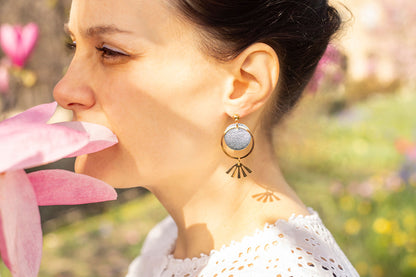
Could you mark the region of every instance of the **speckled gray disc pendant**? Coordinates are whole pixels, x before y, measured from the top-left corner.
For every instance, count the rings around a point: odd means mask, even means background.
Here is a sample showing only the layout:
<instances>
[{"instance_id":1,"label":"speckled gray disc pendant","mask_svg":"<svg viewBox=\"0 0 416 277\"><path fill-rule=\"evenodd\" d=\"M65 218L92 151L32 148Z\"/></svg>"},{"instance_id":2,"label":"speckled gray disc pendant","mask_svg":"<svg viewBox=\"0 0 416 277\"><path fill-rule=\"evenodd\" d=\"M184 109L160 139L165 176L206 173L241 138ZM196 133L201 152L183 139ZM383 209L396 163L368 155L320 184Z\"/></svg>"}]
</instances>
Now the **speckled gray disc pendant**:
<instances>
[{"instance_id":1,"label":"speckled gray disc pendant","mask_svg":"<svg viewBox=\"0 0 416 277\"><path fill-rule=\"evenodd\" d=\"M231 177L235 177L239 178L243 177L247 177L247 173L253 172L247 167L241 163L241 159L246 158L252 151L254 147L254 140L253 136L251 132L247 126L238 122L239 118L238 115L234 116L235 122L227 127L221 140L221 145L223 150L226 155L239 161L229 169L226 173L231 175Z\"/></svg>"},{"instance_id":2,"label":"speckled gray disc pendant","mask_svg":"<svg viewBox=\"0 0 416 277\"><path fill-rule=\"evenodd\" d=\"M248 147L251 141L251 136L247 126L243 124L239 123L235 123L228 126L225 132L224 136L224 140L227 146L231 149L236 151L241 150L242 150Z\"/></svg>"}]
</instances>

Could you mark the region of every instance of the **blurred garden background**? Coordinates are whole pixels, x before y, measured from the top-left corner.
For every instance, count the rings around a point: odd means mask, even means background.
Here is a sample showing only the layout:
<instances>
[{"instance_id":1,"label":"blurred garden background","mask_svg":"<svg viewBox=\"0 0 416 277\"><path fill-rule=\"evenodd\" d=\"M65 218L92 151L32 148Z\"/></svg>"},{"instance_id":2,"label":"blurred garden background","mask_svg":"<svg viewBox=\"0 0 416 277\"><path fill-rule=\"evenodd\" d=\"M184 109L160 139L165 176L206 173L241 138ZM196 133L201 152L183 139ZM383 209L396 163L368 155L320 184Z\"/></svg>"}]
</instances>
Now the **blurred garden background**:
<instances>
[{"instance_id":1,"label":"blurred garden background","mask_svg":"<svg viewBox=\"0 0 416 277\"><path fill-rule=\"evenodd\" d=\"M276 129L276 153L288 182L294 186L306 204L319 212L323 220L359 272L361 276L416 276L416 24L416 7L413 0L349 0L344 2L354 15L342 9L347 20L343 30L328 49L301 103L286 121ZM44 249L40 276L51 277L124 276L129 263L138 255L145 234L167 214L154 197L141 189L119 190L120 199L111 203L85 205L74 207L41 207L44 236ZM65 48L65 37L63 27L69 12L70 0L0 0L0 108L0 120L35 105L52 101L52 91L55 83L61 78L70 62L71 55ZM14 34L16 41L24 41L24 45L16 54L1 41L4 33ZM49 167L71 168L73 160L64 160ZM56 120L68 120L70 115L59 109ZM0 270L1 276L10 276L2 264Z\"/></svg>"}]
</instances>

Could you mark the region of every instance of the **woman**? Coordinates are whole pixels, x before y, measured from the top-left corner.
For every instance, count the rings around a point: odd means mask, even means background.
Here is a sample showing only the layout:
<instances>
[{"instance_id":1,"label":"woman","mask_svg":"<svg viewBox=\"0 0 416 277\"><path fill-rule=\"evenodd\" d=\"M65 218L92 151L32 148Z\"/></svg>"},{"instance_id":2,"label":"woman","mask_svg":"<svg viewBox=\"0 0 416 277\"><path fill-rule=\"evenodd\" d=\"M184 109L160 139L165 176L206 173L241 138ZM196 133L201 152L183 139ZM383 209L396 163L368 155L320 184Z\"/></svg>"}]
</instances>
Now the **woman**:
<instances>
[{"instance_id":1,"label":"woman","mask_svg":"<svg viewBox=\"0 0 416 277\"><path fill-rule=\"evenodd\" d=\"M102 124L110 128L118 136L120 144L107 150L76 159L76 171L99 178L118 188L141 186L147 188L160 200L171 216L162 222L149 234L140 256L130 265L129 276L358 276L356 272L313 210L306 208L282 176L273 154L271 129L293 107L311 76L331 37L341 24L337 11L322 0L217 1L213 0L87 0L73 0L67 30L72 40L71 47L76 48L73 60L66 74L55 88L54 96L61 106L73 111L74 119Z\"/></svg>"}]
</instances>

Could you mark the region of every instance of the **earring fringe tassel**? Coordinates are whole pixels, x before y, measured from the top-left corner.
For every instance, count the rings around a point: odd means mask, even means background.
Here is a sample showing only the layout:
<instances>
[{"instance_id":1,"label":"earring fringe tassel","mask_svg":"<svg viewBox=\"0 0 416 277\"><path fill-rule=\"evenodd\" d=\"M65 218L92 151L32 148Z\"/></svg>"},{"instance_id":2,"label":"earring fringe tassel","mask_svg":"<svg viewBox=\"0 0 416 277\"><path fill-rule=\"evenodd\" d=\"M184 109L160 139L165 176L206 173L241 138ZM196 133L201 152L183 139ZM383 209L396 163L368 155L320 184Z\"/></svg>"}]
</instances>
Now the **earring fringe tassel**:
<instances>
[{"instance_id":1,"label":"earring fringe tassel","mask_svg":"<svg viewBox=\"0 0 416 277\"><path fill-rule=\"evenodd\" d=\"M226 173L229 174L231 173L231 177L236 177L236 172L237 174L237 178L241 179L241 173L244 177L248 177L247 176L246 170L248 173L252 173L252 172L249 168L244 165L239 161L229 169ZM231 172L232 170L232 174Z\"/></svg>"}]
</instances>

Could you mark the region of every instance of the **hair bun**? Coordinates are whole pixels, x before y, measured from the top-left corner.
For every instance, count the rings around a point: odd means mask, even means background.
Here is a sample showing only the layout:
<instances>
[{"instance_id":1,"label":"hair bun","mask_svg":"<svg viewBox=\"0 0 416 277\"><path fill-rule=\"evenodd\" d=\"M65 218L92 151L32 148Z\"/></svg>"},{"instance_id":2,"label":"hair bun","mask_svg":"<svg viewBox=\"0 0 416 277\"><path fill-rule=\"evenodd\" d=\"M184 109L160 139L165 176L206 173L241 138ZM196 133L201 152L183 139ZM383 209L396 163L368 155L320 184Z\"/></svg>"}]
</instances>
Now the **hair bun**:
<instances>
[{"instance_id":1,"label":"hair bun","mask_svg":"<svg viewBox=\"0 0 416 277\"><path fill-rule=\"evenodd\" d=\"M332 37L333 33L334 34L340 29L342 22L340 15L338 11L338 10L331 6L328 6L327 9L327 16L325 22L326 26L325 27L327 34L329 34L329 37Z\"/></svg>"}]
</instances>

